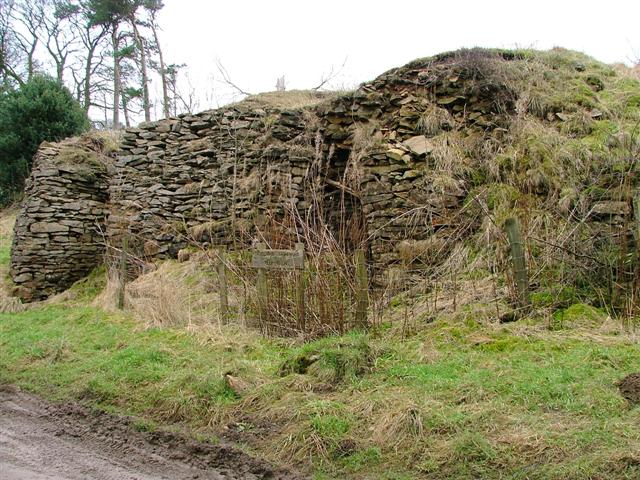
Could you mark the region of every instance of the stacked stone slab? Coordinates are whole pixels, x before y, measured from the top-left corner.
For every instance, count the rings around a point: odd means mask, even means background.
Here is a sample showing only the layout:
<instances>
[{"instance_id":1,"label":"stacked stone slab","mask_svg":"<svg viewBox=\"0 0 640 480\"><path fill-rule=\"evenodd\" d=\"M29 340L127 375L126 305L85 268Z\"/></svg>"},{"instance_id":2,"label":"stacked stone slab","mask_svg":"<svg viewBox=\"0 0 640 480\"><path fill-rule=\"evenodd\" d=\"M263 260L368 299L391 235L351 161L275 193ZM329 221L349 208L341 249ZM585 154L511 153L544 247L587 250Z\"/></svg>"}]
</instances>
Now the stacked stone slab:
<instances>
[{"instance_id":1,"label":"stacked stone slab","mask_svg":"<svg viewBox=\"0 0 640 480\"><path fill-rule=\"evenodd\" d=\"M304 178L314 152L306 148L304 112L266 108L251 108L240 104L232 107L144 124L126 131L110 185L111 213L109 220L109 236L116 245L124 233L128 235L130 244L145 256L173 256L190 242L223 244L251 232L252 228L264 220L266 213L276 214L304 199Z\"/></svg>"},{"instance_id":2,"label":"stacked stone slab","mask_svg":"<svg viewBox=\"0 0 640 480\"><path fill-rule=\"evenodd\" d=\"M174 256L192 240L228 244L243 234L250 238L254 228L270 216L294 205L302 216L313 198L323 197L326 214L335 216L332 222L356 222L361 216L364 226L359 239L366 240L375 263L382 268L398 260L398 243L408 240L422 240L452 226L450 221L464 199L465 187L459 179L433 176L433 151L441 142L441 135L455 128L477 133L479 142L490 138L494 127L507 123L503 105L508 105L508 92L498 86L470 97L459 94L467 88L464 79L433 75L433 68L421 66L392 72L350 94L308 109L290 110L241 103L231 107L144 124L125 133L110 190L112 216L109 221L109 232L115 243L125 231L136 239L141 252L149 256ZM433 124L429 128L419 125L421 119L429 117ZM347 212L335 213L345 209L344 195L349 197Z\"/></svg>"},{"instance_id":3,"label":"stacked stone slab","mask_svg":"<svg viewBox=\"0 0 640 480\"><path fill-rule=\"evenodd\" d=\"M105 243L104 237L108 195L108 158L102 155L102 145L97 140L72 138L59 143L43 143L34 158L32 174L26 184L25 199L15 225L11 261L11 275L15 286L14 293L26 301L40 300L64 290L76 281L84 277L101 262Z\"/></svg>"}]
</instances>

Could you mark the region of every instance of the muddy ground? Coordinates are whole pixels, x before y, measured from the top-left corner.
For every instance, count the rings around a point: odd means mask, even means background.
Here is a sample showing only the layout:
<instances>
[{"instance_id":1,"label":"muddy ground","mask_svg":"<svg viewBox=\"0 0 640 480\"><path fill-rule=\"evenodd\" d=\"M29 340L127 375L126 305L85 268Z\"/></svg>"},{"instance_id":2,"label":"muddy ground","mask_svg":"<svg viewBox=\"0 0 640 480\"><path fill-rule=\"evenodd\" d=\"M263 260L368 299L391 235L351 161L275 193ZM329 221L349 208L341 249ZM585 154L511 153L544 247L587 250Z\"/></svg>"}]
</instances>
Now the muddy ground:
<instances>
[{"instance_id":1,"label":"muddy ground","mask_svg":"<svg viewBox=\"0 0 640 480\"><path fill-rule=\"evenodd\" d=\"M165 432L139 432L132 428L131 420L93 411L73 403L51 404L14 388L0 386L0 477L4 480L92 480L213 479L217 480L304 479L299 475L273 467L265 462L257 460L230 446L199 443L176 434Z\"/></svg>"},{"instance_id":2,"label":"muddy ground","mask_svg":"<svg viewBox=\"0 0 640 480\"><path fill-rule=\"evenodd\" d=\"M633 373L627 376L618 383L618 387L621 394L629 403L632 406L636 405L640 405L640 372L636 372L638 373Z\"/></svg>"}]
</instances>

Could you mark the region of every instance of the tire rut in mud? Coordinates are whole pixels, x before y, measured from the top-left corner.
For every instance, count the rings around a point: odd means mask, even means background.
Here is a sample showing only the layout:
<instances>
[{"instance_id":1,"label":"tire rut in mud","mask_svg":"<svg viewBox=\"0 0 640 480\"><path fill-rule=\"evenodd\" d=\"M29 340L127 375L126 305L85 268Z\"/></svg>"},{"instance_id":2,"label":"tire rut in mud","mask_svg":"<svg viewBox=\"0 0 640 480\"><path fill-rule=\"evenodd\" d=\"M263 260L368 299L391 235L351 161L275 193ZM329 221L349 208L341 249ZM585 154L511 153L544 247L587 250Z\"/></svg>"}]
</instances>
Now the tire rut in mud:
<instances>
[{"instance_id":1,"label":"tire rut in mud","mask_svg":"<svg viewBox=\"0 0 640 480\"><path fill-rule=\"evenodd\" d=\"M300 475L272 466L266 462L251 457L230 445L201 443L177 434L163 431L139 432L133 428L131 419L92 410L75 403L52 404L11 387L0 387L0 470L3 480L41 479L56 480L88 479L92 480L131 479L141 480L162 479L261 480L305 479Z\"/></svg>"}]
</instances>

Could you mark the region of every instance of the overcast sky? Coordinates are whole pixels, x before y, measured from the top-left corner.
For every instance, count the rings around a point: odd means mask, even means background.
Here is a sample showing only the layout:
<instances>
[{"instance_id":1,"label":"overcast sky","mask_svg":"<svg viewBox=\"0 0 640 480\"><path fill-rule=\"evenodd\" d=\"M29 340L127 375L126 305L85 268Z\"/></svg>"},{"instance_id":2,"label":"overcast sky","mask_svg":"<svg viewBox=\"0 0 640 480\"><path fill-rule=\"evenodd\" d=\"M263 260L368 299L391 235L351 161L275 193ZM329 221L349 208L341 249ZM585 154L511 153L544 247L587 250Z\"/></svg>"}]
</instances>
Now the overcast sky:
<instances>
[{"instance_id":1,"label":"overcast sky","mask_svg":"<svg viewBox=\"0 0 640 480\"><path fill-rule=\"evenodd\" d=\"M629 61L640 56L640 0L559 0L517 1L480 0L432 1L325 0L312 2L301 0L165 0L165 7L161 13L162 39L168 63L187 63L190 78L200 97L200 111L232 100L232 93L221 83L215 60L220 60L236 84L252 93L274 90L277 77L285 75L288 90L310 88L318 84L323 76L344 66L339 76L332 81L332 87L351 87L416 58L463 47L529 47L544 49L559 46L582 51L608 63Z\"/></svg>"}]
</instances>

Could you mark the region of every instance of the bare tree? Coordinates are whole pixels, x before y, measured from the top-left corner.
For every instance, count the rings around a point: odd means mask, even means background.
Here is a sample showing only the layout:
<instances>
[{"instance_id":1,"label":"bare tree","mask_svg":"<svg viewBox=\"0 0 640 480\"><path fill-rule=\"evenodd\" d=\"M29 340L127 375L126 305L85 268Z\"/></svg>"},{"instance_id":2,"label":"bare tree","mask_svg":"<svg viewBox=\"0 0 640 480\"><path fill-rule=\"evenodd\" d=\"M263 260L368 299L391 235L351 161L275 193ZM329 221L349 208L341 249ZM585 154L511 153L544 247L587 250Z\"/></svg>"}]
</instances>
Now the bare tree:
<instances>
[{"instance_id":1,"label":"bare tree","mask_svg":"<svg viewBox=\"0 0 640 480\"><path fill-rule=\"evenodd\" d=\"M121 127L119 112L120 114L122 85L121 72L121 50L123 38L120 29L122 24L127 22L137 7L137 3L130 0L89 0L88 5L92 25L101 25L107 28L111 35L111 42L113 61L113 128L117 129Z\"/></svg>"},{"instance_id":2,"label":"bare tree","mask_svg":"<svg viewBox=\"0 0 640 480\"><path fill-rule=\"evenodd\" d=\"M311 89L316 91L320 90L326 86L330 82L338 76L343 70L347 62L347 58L346 56L342 64L342 65L337 68L332 65L328 73L323 73L321 76L320 83L316 86Z\"/></svg>"},{"instance_id":3,"label":"bare tree","mask_svg":"<svg viewBox=\"0 0 640 480\"><path fill-rule=\"evenodd\" d=\"M199 96L190 81L188 75L185 75L186 89L179 86L179 74L186 66L186 64L172 64L167 66L167 73L168 87L171 93L171 97L172 115L177 115L179 111L182 112L192 113L198 110L199 106Z\"/></svg>"},{"instance_id":4,"label":"bare tree","mask_svg":"<svg viewBox=\"0 0 640 480\"><path fill-rule=\"evenodd\" d=\"M126 108L125 123L130 124L143 111L145 120L151 120L152 96L149 86L156 71L162 83L162 109L165 117L180 108L191 109L197 108L197 97L193 90L183 94L178 86L178 72L184 65L168 65L159 42L158 12L163 8L162 0L0 0L0 92L12 89L27 82L38 72L49 73L70 88L87 113L94 107L111 110L112 120L109 124L114 128L120 128L120 116ZM113 98L108 108L104 101L105 94ZM124 89L128 89L124 98Z\"/></svg>"},{"instance_id":5,"label":"bare tree","mask_svg":"<svg viewBox=\"0 0 640 480\"><path fill-rule=\"evenodd\" d=\"M111 30L111 37L113 52L113 129L120 129L120 119L119 115L120 103L120 98L122 86L121 79L121 68L119 54L120 42L120 38L117 26L115 23Z\"/></svg>"},{"instance_id":6,"label":"bare tree","mask_svg":"<svg viewBox=\"0 0 640 480\"><path fill-rule=\"evenodd\" d=\"M235 90L242 95L248 96L252 94L246 91L241 88L231 80L231 77L229 73L222 63L220 59L216 59L216 66L223 79L222 82L231 87Z\"/></svg>"},{"instance_id":7,"label":"bare tree","mask_svg":"<svg viewBox=\"0 0 640 480\"><path fill-rule=\"evenodd\" d=\"M135 108L134 101L142 98L142 90L138 88L130 87L124 87L122 93L122 106L125 119L125 125L128 129L131 126L130 115L132 113L132 109Z\"/></svg>"},{"instance_id":8,"label":"bare tree","mask_svg":"<svg viewBox=\"0 0 640 480\"><path fill-rule=\"evenodd\" d=\"M147 122L151 120L150 109L149 86L149 79L147 69L147 63L146 42L140 33L136 9L133 9L128 16L128 21L131 26L138 56L136 60L141 74L141 82L142 86L141 90L142 94L142 101L145 120Z\"/></svg>"},{"instance_id":9,"label":"bare tree","mask_svg":"<svg viewBox=\"0 0 640 480\"><path fill-rule=\"evenodd\" d=\"M78 12L79 6L71 3L57 0L46 0L39 4L39 7L43 9L41 13L42 25L41 33L43 37L41 40L53 62L56 70L56 78L61 85L64 84L64 78L65 67L70 57L78 51L80 47L78 33L71 20Z\"/></svg>"},{"instance_id":10,"label":"bare tree","mask_svg":"<svg viewBox=\"0 0 640 480\"><path fill-rule=\"evenodd\" d=\"M149 14L149 19L148 26L151 30L154 42L153 46L158 55L159 64L159 68L156 68L161 80L163 101L162 100L163 110L163 116L167 119L170 115L170 109L169 88L168 73L164 58L163 52L160 44L158 32L160 28L158 24L157 17L158 12L164 6L162 2L157 0L147 0L144 5Z\"/></svg>"},{"instance_id":11,"label":"bare tree","mask_svg":"<svg viewBox=\"0 0 640 480\"><path fill-rule=\"evenodd\" d=\"M170 64L166 68L167 87L171 94L171 98L169 100L169 105L170 115L177 116L178 81L178 77L179 71L185 67L185 64Z\"/></svg>"},{"instance_id":12,"label":"bare tree","mask_svg":"<svg viewBox=\"0 0 640 480\"><path fill-rule=\"evenodd\" d=\"M13 10L15 5L13 0L0 0L0 73L3 89L8 90L13 84L24 85L24 79L20 72L20 67L23 63L23 59L20 50L17 46L17 41L12 23L13 23Z\"/></svg>"},{"instance_id":13,"label":"bare tree","mask_svg":"<svg viewBox=\"0 0 640 480\"><path fill-rule=\"evenodd\" d=\"M96 106L92 99L95 92L104 92L105 88L104 82L100 79L98 74L105 69L105 65L107 53L105 46L108 35L108 27L103 24L93 24L91 16L91 12L84 1L78 5L79 10L73 15L68 18L76 31L83 48L82 54L78 59L81 66L80 71L71 70L75 85L78 99L82 104L87 113L92 106Z\"/></svg>"},{"instance_id":14,"label":"bare tree","mask_svg":"<svg viewBox=\"0 0 640 480\"><path fill-rule=\"evenodd\" d=\"M36 54L44 21L44 0L34 0L30 1L23 1L15 3L14 7L11 11L11 17L15 23L14 34L16 47L21 51L26 62L26 81L30 80L33 76L37 67Z\"/></svg>"},{"instance_id":15,"label":"bare tree","mask_svg":"<svg viewBox=\"0 0 640 480\"><path fill-rule=\"evenodd\" d=\"M135 44L128 44L120 50L121 62L121 80L122 84L121 99L121 105L125 119L125 126L130 128L131 124L131 115L138 115L145 107L144 91L141 85L141 75L138 52ZM123 41L130 40L132 35L123 35Z\"/></svg>"}]
</instances>

